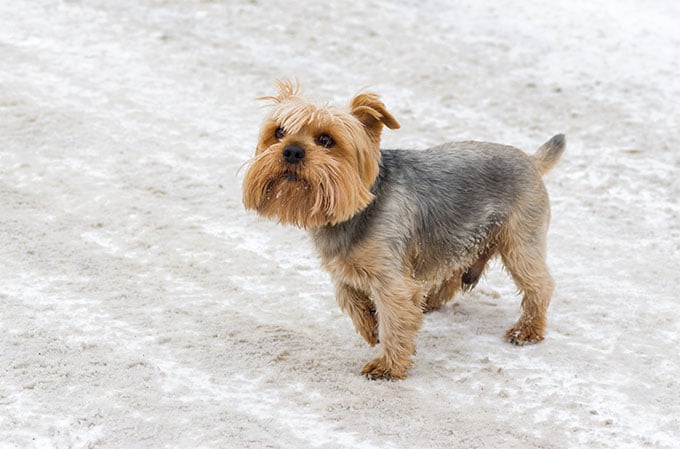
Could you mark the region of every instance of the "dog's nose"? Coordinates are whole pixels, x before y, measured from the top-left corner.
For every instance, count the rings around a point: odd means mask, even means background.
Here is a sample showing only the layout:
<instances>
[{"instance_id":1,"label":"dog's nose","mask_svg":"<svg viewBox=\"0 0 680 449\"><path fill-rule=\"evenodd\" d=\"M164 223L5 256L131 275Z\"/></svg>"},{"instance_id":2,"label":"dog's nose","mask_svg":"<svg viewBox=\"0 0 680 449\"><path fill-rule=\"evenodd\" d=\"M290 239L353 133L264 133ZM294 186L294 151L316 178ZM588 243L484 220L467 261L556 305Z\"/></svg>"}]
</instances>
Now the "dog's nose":
<instances>
[{"instance_id":1,"label":"dog's nose","mask_svg":"<svg viewBox=\"0 0 680 449\"><path fill-rule=\"evenodd\" d=\"M283 153L284 160L288 163L293 164L298 164L305 156L305 151L303 148L296 146L288 146L284 148Z\"/></svg>"}]
</instances>

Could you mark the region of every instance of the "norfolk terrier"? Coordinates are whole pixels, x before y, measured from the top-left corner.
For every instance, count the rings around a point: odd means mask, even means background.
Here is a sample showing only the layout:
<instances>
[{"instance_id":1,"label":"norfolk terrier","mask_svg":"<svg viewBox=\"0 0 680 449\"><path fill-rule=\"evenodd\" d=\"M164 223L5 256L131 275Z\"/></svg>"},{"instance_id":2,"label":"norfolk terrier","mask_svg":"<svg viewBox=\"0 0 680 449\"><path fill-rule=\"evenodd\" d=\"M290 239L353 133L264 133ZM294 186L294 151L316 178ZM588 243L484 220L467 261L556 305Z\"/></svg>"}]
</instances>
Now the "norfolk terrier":
<instances>
[{"instance_id":1,"label":"norfolk terrier","mask_svg":"<svg viewBox=\"0 0 680 449\"><path fill-rule=\"evenodd\" d=\"M298 82L279 81L277 95L264 98L274 105L262 128L255 154L245 175L243 185L243 205L265 217L308 230L325 269L331 274L339 307L350 316L359 334L372 346L380 344L379 354L360 371L370 378L402 379L410 366L415 350L415 338L425 312L438 309L460 291L474 288L490 259L499 256L522 295L520 319L504 336L518 346L543 340L547 309L555 286L546 265L546 237L550 216L549 199L541 177L558 162L565 147L564 135L555 135L531 156L513 147L494 143L468 141L444 144L425 150L380 150L382 126L394 129L401 127L376 94L363 92L351 99L348 109L314 104L301 96Z\"/></svg>"}]
</instances>

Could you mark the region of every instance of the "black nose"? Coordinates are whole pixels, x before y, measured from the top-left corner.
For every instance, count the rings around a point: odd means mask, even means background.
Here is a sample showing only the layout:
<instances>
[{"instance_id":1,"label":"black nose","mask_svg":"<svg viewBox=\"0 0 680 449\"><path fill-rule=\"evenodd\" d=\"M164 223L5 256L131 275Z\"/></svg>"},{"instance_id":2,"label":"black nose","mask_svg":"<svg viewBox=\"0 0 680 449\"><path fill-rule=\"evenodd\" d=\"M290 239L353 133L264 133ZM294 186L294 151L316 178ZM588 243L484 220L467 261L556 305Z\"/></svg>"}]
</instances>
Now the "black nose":
<instances>
[{"instance_id":1,"label":"black nose","mask_svg":"<svg viewBox=\"0 0 680 449\"><path fill-rule=\"evenodd\" d=\"M283 156L286 162L292 164L298 164L305 156L305 150L297 146L286 146L283 151Z\"/></svg>"}]
</instances>

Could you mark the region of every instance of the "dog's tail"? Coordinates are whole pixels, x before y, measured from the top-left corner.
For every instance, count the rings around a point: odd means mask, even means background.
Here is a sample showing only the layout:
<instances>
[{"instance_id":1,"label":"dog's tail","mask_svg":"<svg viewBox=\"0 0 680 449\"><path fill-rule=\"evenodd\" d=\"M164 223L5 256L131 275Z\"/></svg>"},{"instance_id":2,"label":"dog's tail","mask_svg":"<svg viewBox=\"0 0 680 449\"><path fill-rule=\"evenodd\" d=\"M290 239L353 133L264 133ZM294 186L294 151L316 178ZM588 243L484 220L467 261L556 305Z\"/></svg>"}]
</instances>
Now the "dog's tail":
<instances>
[{"instance_id":1,"label":"dog's tail","mask_svg":"<svg viewBox=\"0 0 680 449\"><path fill-rule=\"evenodd\" d=\"M540 147L532 157L533 160L541 175L545 174L553 168L559 160L564 151L566 144L566 138L562 133L554 136Z\"/></svg>"}]
</instances>

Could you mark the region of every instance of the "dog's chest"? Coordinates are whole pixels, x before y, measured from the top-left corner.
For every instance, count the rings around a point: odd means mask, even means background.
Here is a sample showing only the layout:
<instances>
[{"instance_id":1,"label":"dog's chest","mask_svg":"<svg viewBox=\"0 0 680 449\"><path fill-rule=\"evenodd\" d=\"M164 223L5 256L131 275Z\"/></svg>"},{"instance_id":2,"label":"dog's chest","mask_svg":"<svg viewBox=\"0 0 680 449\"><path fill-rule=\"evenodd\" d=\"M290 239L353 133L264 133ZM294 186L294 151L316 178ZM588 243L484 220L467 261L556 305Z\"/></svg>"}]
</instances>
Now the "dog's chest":
<instances>
[{"instance_id":1,"label":"dog's chest","mask_svg":"<svg viewBox=\"0 0 680 449\"><path fill-rule=\"evenodd\" d=\"M378 269L375 262L382 257L375 253L375 245L370 245L370 239L360 238L363 233L353 227L341 226L333 226L312 233L313 241L321 260L323 266L331 275L334 281L358 287L366 282L368 276L375 276Z\"/></svg>"}]
</instances>

